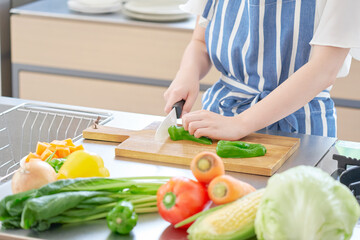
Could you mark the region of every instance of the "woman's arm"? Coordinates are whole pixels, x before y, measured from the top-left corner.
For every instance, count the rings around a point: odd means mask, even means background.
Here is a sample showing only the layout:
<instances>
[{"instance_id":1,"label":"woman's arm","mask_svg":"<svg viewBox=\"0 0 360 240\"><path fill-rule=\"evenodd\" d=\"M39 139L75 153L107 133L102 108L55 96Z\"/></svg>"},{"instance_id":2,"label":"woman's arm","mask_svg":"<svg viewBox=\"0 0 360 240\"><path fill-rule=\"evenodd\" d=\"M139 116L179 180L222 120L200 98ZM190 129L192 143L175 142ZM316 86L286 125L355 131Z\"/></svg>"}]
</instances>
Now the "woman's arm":
<instances>
[{"instance_id":1,"label":"woman's arm","mask_svg":"<svg viewBox=\"0 0 360 240\"><path fill-rule=\"evenodd\" d=\"M165 112L169 113L174 103L183 99L186 100L185 104L183 108L183 114L184 114L190 111L198 95L199 89L199 80L203 78L207 74L211 67L211 62L208 55L206 47L205 38L205 28L198 25L199 17L196 22L196 25L193 33L192 38L185 51L178 71L175 78L168 89L164 94L164 97L166 101Z\"/></svg>"},{"instance_id":2,"label":"woman's arm","mask_svg":"<svg viewBox=\"0 0 360 240\"><path fill-rule=\"evenodd\" d=\"M183 117L183 125L189 132L197 137L202 136L206 136L216 139L235 140L243 137L253 132L261 129L287 116L301 108L315 97L322 91L333 84L340 69L350 49L315 45L312 56L308 63L306 64L293 74L283 83L262 100L242 113L234 117L225 117L205 110L189 113Z\"/></svg>"}]
</instances>

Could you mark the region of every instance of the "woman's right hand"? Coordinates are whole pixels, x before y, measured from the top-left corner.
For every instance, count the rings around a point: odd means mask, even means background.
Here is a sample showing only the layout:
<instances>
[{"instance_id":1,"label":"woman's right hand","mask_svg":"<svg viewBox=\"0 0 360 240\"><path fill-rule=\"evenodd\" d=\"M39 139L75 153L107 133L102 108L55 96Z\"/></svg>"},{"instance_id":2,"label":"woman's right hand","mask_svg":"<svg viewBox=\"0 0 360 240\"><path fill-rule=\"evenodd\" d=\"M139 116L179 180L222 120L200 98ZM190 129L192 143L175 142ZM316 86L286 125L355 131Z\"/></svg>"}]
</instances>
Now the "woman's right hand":
<instances>
[{"instance_id":1,"label":"woman's right hand","mask_svg":"<svg viewBox=\"0 0 360 240\"><path fill-rule=\"evenodd\" d=\"M179 71L169 87L164 94L164 98L166 102L164 111L168 114L171 110L173 105L177 102L181 100L186 100L182 111L182 115L191 111L191 109L195 102L199 92L199 78L192 74L186 71Z\"/></svg>"},{"instance_id":2,"label":"woman's right hand","mask_svg":"<svg viewBox=\"0 0 360 240\"><path fill-rule=\"evenodd\" d=\"M166 103L164 111L168 114L171 110L173 105L177 102L181 100L185 100L185 103L183 107L182 115L189 112L194 104L199 92L200 84L199 82L201 78L203 78L211 68L211 64L210 59L208 55L205 40L205 29L198 24L199 18L198 16L196 25L193 33L192 38L186 49L181 62L179 70L171 84L164 94L164 96Z\"/></svg>"}]
</instances>

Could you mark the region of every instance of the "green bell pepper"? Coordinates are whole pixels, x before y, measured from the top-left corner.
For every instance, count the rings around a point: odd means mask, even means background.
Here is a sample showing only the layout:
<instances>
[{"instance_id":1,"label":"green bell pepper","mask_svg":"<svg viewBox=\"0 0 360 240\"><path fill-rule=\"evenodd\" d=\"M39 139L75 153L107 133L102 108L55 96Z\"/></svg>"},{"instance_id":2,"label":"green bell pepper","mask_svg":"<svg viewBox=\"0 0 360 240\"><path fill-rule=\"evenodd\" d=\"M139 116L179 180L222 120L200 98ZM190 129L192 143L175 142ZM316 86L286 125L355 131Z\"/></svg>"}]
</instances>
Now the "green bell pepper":
<instances>
[{"instance_id":1,"label":"green bell pepper","mask_svg":"<svg viewBox=\"0 0 360 240\"><path fill-rule=\"evenodd\" d=\"M111 231L116 232L122 234L126 234L130 233L137 223L138 217L131 202L127 201L121 201L117 203L117 205L107 214L107 218L106 216L108 226Z\"/></svg>"},{"instance_id":2,"label":"green bell pepper","mask_svg":"<svg viewBox=\"0 0 360 240\"><path fill-rule=\"evenodd\" d=\"M240 141L228 141L220 140L217 145L216 150L218 156L225 158L246 158L253 157L264 156L266 152L266 148L263 145L259 144L251 144Z\"/></svg>"},{"instance_id":3,"label":"green bell pepper","mask_svg":"<svg viewBox=\"0 0 360 240\"><path fill-rule=\"evenodd\" d=\"M196 142L203 144L211 145L212 144L212 140L210 138L204 137L197 138L193 135L192 135L182 127L179 127L174 125L168 128L168 132L170 136L171 140L175 141L180 140L188 140Z\"/></svg>"}]
</instances>

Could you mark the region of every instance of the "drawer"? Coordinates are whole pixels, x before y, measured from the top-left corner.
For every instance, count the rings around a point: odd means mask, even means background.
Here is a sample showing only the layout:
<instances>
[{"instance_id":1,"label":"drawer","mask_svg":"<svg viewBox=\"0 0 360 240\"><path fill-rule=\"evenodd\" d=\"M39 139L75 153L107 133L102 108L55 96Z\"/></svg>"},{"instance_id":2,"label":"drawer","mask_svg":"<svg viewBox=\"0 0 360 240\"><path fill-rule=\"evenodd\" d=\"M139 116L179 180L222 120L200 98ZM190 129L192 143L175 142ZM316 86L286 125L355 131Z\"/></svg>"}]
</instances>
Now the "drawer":
<instances>
[{"instance_id":1,"label":"drawer","mask_svg":"<svg viewBox=\"0 0 360 240\"><path fill-rule=\"evenodd\" d=\"M80 21L41 17L18 15L11 15L12 53L12 63L20 64L101 73L157 79L169 81L173 79L177 72L185 49L192 36L192 30L164 29L151 27L133 26L118 24ZM217 81L220 74L213 68L206 78L201 82L205 84L211 84Z\"/></svg>"},{"instance_id":2,"label":"drawer","mask_svg":"<svg viewBox=\"0 0 360 240\"><path fill-rule=\"evenodd\" d=\"M337 107L338 132L338 139L351 141L355 141L360 142L360 126L359 128L360 120L360 109L345 108L341 107Z\"/></svg>"},{"instance_id":3,"label":"drawer","mask_svg":"<svg viewBox=\"0 0 360 240\"><path fill-rule=\"evenodd\" d=\"M354 60L353 58L351 68L348 76L341 78L336 79L336 81L331 92L331 96L334 98L338 98L354 100L360 100L360 91L359 93L360 85L360 61Z\"/></svg>"},{"instance_id":4,"label":"drawer","mask_svg":"<svg viewBox=\"0 0 360 240\"><path fill-rule=\"evenodd\" d=\"M21 71L19 74L19 94L20 98L73 105L122 111L142 113L144 114L163 115L165 114L163 110L165 105L163 94L167 88L154 86L119 82L97 79L93 79L65 76ZM193 110L197 109L201 109L201 94L194 105Z\"/></svg>"}]
</instances>

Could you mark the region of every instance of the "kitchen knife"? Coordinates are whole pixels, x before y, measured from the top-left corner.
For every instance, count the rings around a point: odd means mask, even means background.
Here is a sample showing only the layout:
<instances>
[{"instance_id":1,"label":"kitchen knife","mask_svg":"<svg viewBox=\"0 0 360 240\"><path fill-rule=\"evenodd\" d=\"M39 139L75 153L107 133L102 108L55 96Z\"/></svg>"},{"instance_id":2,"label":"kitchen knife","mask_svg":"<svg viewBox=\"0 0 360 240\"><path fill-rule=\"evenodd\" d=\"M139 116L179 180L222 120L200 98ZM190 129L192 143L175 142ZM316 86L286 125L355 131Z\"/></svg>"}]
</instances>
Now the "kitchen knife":
<instances>
[{"instance_id":1,"label":"kitchen knife","mask_svg":"<svg viewBox=\"0 0 360 240\"><path fill-rule=\"evenodd\" d=\"M180 118L185 100L181 100L181 101L176 102L173 106L172 110L170 112L161 123L159 127L157 129L155 135L155 141L163 142L167 139L169 135L168 132L168 128L173 125L176 125L178 117L179 118Z\"/></svg>"}]
</instances>

